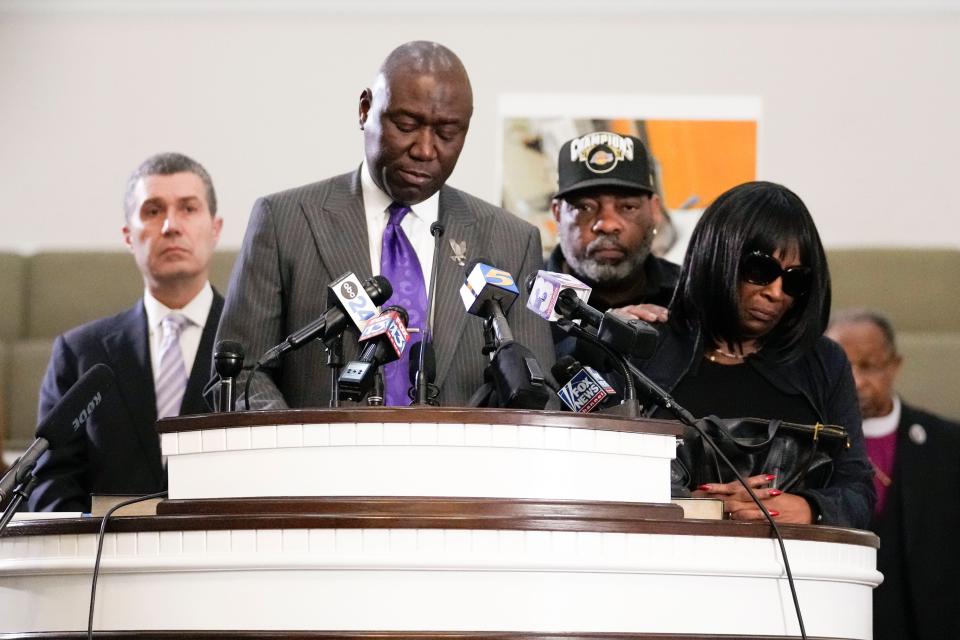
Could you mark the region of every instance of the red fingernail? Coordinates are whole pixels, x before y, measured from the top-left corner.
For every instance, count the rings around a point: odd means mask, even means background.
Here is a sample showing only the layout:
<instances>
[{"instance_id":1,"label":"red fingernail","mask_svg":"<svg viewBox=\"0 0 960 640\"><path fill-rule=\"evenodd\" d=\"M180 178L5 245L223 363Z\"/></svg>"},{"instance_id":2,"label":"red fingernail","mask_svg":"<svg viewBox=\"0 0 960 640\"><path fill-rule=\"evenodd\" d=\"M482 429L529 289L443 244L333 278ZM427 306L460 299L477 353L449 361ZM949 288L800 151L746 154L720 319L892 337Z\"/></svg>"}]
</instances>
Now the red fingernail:
<instances>
[{"instance_id":1,"label":"red fingernail","mask_svg":"<svg viewBox=\"0 0 960 640\"><path fill-rule=\"evenodd\" d=\"M775 479L778 476L769 474L765 476L766 480L771 481Z\"/></svg>"},{"instance_id":2,"label":"red fingernail","mask_svg":"<svg viewBox=\"0 0 960 640\"><path fill-rule=\"evenodd\" d=\"M777 517L780 515L778 511L772 510L769 511L769 512L772 517Z\"/></svg>"},{"instance_id":3,"label":"red fingernail","mask_svg":"<svg viewBox=\"0 0 960 640\"><path fill-rule=\"evenodd\" d=\"M777 489L772 489L767 492L771 496L778 496L782 494L782 491Z\"/></svg>"},{"instance_id":4,"label":"red fingernail","mask_svg":"<svg viewBox=\"0 0 960 640\"><path fill-rule=\"evenodd\" d=\"M698 490L705 491L709 491L710 489L710 485L708 484L703 484L699 486L698 485Z\"/></svg>"}]
</instances>

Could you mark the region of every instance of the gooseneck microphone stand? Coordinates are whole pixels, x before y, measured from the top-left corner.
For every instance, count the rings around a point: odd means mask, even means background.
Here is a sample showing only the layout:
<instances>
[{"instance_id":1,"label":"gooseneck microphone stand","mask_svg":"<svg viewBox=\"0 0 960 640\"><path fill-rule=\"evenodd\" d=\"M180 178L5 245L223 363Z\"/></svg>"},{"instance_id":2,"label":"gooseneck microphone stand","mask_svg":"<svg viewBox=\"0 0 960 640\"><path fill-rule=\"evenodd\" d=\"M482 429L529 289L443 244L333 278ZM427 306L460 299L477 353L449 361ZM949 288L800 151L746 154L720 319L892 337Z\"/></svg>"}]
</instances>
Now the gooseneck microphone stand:
<instances>
[{"instance_id":1,"label":"gooseneck microphone stand","mask_svg":"<svg viewBox=\"0 0 960 640\"><path fill-rule=\"evenodd\" d=\"M431 277L430 289L427 302L427 316L426 327L421 336L421 345L419 353L418 366L415 382L414 404L418 405L437 404L435 400L431 402L429 391L430 382L427 378L427 373L425 368L427 343L433 341L434 313L434 302L439 272L441 254L440 243L446 228L438 220L430 226L430 231L435 240Z\"/></svg>"},{"instance_id":2,"label":"gooseneck microphone stand","mask_svg":"<svg viewBox=\"0 0 960 640\"><path fill-rule=\"evenodd\" d=\"M782 556L802 638L807 637L792 572L781 533L775 521L766 507L726 455L700 425L690 412L676 402L668 392L654 382L628 359L617 354L595 336L570 320L562 319L556 323L565 332L600 348L629 372L625 377L626 390L630 388L632 380L636 380L655 404L668 411L681 423L691 428L711 447L718 457L731 471L764 516L776 536Z\"/></svg>"}]
</instances>

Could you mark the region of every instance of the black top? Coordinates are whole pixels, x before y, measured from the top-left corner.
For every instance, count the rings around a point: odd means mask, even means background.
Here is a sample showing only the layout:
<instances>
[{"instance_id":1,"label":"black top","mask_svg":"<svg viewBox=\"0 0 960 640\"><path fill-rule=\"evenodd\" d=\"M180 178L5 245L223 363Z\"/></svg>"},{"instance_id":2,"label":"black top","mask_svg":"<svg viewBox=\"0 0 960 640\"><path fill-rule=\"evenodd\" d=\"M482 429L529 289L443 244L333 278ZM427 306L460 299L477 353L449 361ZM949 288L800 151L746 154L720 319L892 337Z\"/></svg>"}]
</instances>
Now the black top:
<instances>
[{"instance_id":1,"label":"black top","mask_svg":"<svg viewBox=\"0 0 960 640\"><path fill-rule=\"evenodd\" d=\"M715 415L721 418L739 418L748 417L768 419L775 419L804 424L815 424L818 420L816 413L806 400L800 395L786 393L774 386L753 367L745 363L733 365L722 365L704 358L696 371L691 371L678 383L673 393L674 399L696 417ZM655 413L655 417L669 419L673 415L661 409Z\"/></svg>"},{"instance_id":2,"label":"black top","mask_svg":"<svg viewBox=\"0 0 960 640\"><path fill-rule=\"evenodd\" d=\"M771 387L806 404L820 423L846 427L851 446L837 453L832 477L825 487L815 489L809 488L796 492L815 504L824 524L861 528L866 528L869 524L875 500L872 477L873 471L867 458L862 434L861 419L853 377L848 360L841 347L823 336L796 360L787 363L769 362L762 351L746 359L744 367L755 370ZM673 393L684 379L698 372L707 361L703 357L703 338L699 328L685 329L669 323L661 329L661 340L653 357L640 366L651 380L669 393ZM749 417L743 413L753 413L753 399L733 417Z\"/></svg>"}]
</instances>

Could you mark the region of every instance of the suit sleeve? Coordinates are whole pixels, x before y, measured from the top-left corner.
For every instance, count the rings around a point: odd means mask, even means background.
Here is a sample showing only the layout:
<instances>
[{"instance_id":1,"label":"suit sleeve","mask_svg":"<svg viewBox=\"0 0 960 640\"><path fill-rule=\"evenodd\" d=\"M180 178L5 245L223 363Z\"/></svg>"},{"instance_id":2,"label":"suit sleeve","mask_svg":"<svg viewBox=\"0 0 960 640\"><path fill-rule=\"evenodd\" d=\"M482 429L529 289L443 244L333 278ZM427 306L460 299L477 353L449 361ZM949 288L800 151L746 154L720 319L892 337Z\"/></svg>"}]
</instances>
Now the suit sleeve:
<instances>
[{"instance_id":1,"label":"suit sleeve","mask_svg":"<svg viewBox=\"0 0 960 640\"><path fill-rule=\"evenodd\" d=\"M90 512L89 488L85 482L88 456L86 435L83 430L64 429L56 431L63 439L52 440L49 448L38 461L35 472L38 483L29 499L28 503L30 511L71 511ZM65 394L78 380L80 373L77 357L63 336L59 336L55 341L49 363L40 388L39 413L41 420L57 405Z\"/></svg>"},{"instance_id":2,"label":"suit sleeve","mask_svg":"<svg viewBox=\"0 0 960 640\"><path fill-rule=\"evenodd\" d=\"M846 427L851 445L839 453L834 462L834 473L827 488L797 492L810 501L819 512L821 524L865 529L869 526L876 498L873 483L873 471L866 454L861 419L854 382L849 364L844 357L837 367L839 375L828 396L824 415L826 422Z\"/></svg>"},{"instance_id":3,"label":"suit sleeve","mask_svg":"<svg viewBox=\"0 0 960 640\"><path fill-rule=\"evenodd\" d=\"M261 197L255 204L251 214L241 252L234 267L216 340L234 340L243 345L246 352L245 368L253 367L259 356L282 340L286 314L280 251L275 223L268 200ZM277 384L278 365L274 363L257 371L250 385L250 409L286 409L288 405ZM238 379L238 406L244 406L244 390L249 373L245 371Z\"/></svg>"}]
</instances>

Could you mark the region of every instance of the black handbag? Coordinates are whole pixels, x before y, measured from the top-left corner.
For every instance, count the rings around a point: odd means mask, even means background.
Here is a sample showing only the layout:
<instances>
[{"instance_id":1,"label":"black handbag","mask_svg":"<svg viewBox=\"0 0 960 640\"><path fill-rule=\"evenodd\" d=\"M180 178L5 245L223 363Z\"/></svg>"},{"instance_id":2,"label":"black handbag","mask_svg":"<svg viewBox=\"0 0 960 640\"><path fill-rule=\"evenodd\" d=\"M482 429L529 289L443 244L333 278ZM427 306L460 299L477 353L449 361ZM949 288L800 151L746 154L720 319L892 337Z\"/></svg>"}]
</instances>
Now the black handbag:
<instances>
[{"instance_id":1,"label":"black handbag","mask_svg":"<svg viewBox=\"0 0 960 640\"><path fill-rule=\"evenodd\" d=\"M741 418L725 419L709 416L697 422L733 464L744 478L761 474L777 475L774 486L784 492L826 487L832 475L835 457L850 444L845 427L819 424L810 425L787 422L776 419ZM735 480L735 476L714 451L696 432L692 437L685 438L677 453L677 457L671 470L674 484L694 488L706 483L727 483Z\"/></svg>"}]
</instances>

